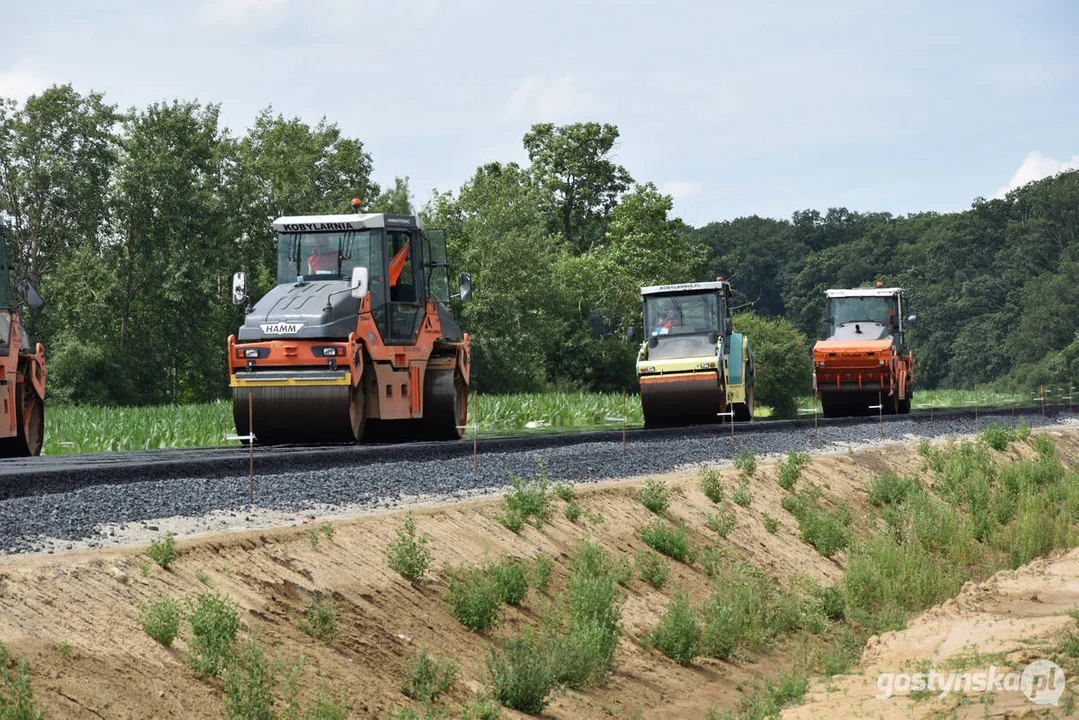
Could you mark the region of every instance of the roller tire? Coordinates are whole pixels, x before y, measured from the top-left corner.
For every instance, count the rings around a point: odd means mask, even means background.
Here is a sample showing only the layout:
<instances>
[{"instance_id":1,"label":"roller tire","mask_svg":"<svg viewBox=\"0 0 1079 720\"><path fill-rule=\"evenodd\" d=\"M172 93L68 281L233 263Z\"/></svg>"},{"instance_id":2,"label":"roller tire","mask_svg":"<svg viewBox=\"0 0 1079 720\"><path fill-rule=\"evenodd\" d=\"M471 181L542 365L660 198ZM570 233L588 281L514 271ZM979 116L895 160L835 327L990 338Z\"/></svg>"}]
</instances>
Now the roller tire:
<instances>
[{"instance_id":1,"label":"roller tire","mask_svg":"<svg viewBox=\"0 0 1079 720\"><path fill-rule=\"evenodd\" d=\"M19 383L16 390L16 416L17 436L0 440L0 457L24 457L40 455L43 444L44 432L44 417L43 400L31 389L27 391L25 383Z\"/></svg>"}]
</instances>

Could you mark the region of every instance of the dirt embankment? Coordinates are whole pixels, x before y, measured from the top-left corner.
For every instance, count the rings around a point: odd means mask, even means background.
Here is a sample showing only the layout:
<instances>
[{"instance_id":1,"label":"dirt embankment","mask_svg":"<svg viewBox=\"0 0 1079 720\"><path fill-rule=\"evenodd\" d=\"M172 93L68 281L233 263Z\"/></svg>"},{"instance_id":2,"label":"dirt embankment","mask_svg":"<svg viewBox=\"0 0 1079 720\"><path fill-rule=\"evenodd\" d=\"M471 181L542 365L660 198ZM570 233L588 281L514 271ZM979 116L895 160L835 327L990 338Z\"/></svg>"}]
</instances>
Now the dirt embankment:
<instances>
[{"instance_id":1,"label":"dirt embankment","mask_svg":"<svg viewBox=\"0 0 1079 720\"><path fill-rule=\"evenodd\" d=\"M239 602L243 624L261 639L269 654L288 662L306 656L305 690L324 680L334 692L348 690L354 717L379 717L410 702L400 691L406 661L422 646L460 662L458 681L444 703L451 711L483 687L485 654L525 626L536 625L549 602L565 587L570 554L587 537L621 557L646 548L637 531L655 518L634 496L644 478L577 487L584 514L575 524L561 515L561 500L550 523L538 530L527 525L518 536L496 522L503 508L496 498L414 510L419 531L429 536L435 560L427 579L411 584L388 567L383 553L403 521L400 513L333 519L333 538L317 532L318 524L181 539L178 559L165 571L150 561L143 546L45 556L0 558L0 639L11 654L28 660L37 704L51 718L223 718L221 683L201 679L183 662L188 636L183 630L172 649L160 647L141 629L138 607L162 592L181 599L216 590ZM705 717L709 706L733 707L758 678L787 668L790 655L783 650L734 662L700 659L685 668L637 642L659 621L676 587L698 601L707 596L711 581L700 567L671 562L671 578L661 592L636 579L627 587L614 675L606 688L558 693L544 716L566 718L651 717ZM754 500L748 509L731 504L738 526L726 540L709 530L705 521L715 507L701 492L695 470L663 477L676 494L666 516L686 523L694 545L723 547L729 558L752 562L784 586L797 574L827 586L842 578L844 555L828 561L800 539L797 523L782 507L775 464L762 462L750 485ZM546 555L554 561L554 578L547 594L531 589L521 608L504 607L502 623L489 634L470 633L445 610L447 583L441 568L498 559L502 555L530 558ZM887 444L848 454L818 456L803 472L802 481L821 485L826 503L850 502L856 532L864 534L871 520L865 509L867 483L879 471L917 472L921 464L912 445ZM982 591L971 588L967 597L930 613L906 633L927 632L925 642L884 637L867 650L867 663L897 664L899 656L929 657L973 634L977 619L969 603ZM839 695L822 686L801 713L839 717L863 710L875 716L884 708L864 699L857 674ZM312 597L328 593L337 607L339 636L329 645L309 637L298 627ZM1035 590L1043 605L1060 611L1079 590L1079 580L1070 571L1079 561L1072 556L1048 589ZM1008 580L991 585L1003 608L1019 602L1026 589L1005 592ZM1074 455L1079 447L1079 432L1069 431L1059 438ZM1040 621L1039 632L1055 633L1062 619ZM736 484L733 467L722 469L729 496ZM777 533L765 530L763 512L779 520ZM1043 582L1043 571L1030 569L1023 582ZM931 639L943 634L951 645Z\"/></svg>"}]
</instances>

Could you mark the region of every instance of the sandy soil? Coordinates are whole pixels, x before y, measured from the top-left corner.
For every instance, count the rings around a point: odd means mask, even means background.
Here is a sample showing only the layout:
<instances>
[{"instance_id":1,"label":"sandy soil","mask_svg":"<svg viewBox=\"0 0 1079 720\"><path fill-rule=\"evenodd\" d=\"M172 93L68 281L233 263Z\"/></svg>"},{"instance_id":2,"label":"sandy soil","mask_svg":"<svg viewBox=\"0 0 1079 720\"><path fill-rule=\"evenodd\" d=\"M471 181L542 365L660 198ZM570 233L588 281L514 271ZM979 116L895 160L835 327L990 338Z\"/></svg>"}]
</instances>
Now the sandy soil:
<instances>
[{"instance_id":1,"label":"sandy soil","mask_svg":"<svg viewBox=\"0 0 1079 720\"><path fill-rule=\"evenodd\" d=\"M183 663L188 635L182 631L173 649L160 648L140 627L139 606L161 592L178 598L215 590L239 602L243 624L261 639L271 655L287 662L306 656L305 692L322 679L337 692L348 690L354 717L379 717L410 702L400 691L406 661L421 645L460 661L459 680L445 703L451 714L483 686L485 652L525 626L536 624L547 603L563 589L573 548L586 536L629 558L645 547L635 533L654 517L633 497L644 478L577 486L584 511L602 516L602 522L569 522L558 510L550 524L515 535L494 520L502 510L499 498L481 498L414 509L419 530L430 536L436 562L425 580L411 584L388 568L383 554L401 523L402 511L333 518L333 538L319 532L325 518L279 518L291 525L187 537L178 542L180 556L167 571L154 565L139 544L45 555L0 557L0 638L11 654L28 659L38 706L51 718L223 718L221 683L200 679ZM813 689L808 704L791 712L798 717L909 716L931 706L923 700L912 711L909 699L874 700L876 668L900 669L903 661L954 657L973 641L981 653L998 652L1022 641L1024 653L1072 622L1063 612L1079 602L1079 555L1072 554L994 579L916 620L906 632L875 639L867 649L864 670ZM560 693L544 713L553 718L704 717L712 704L732 708L757 679L788 667L791 656L787 649L735 663L701 659L684 668L638 643L663 614L675 586L703 599L710 583L702 569L672 562L670 583L661 593L636 579L627 590L615 672L607 688ZM797 573L827 585L841 578L845 559L826 560L799 539L796 522L781 506L774 464L762 463L751 484L754 500L749 509L732 505L739 525L729 538L721 540L705 526L713 506L699 490L695 470L663 476L676 492L668 516L687 523L694 544L723 546L731 558L752 561L784 586ZM546 595L532 589L522 608L506 608L500 628L488 634L470 634L446 611L444 566L499 558L501 554L532 558L544 553L554 561L554 581ZM916 473L921 465L912 445L891 444L817 457L802 477L823 486L827 502L848 501L854 509L856 533L866 532L865 489L872 475L884 469ZM327 646L303 633L298 624L315 593L331 594L337 607L340 636ZM1057 438L1079 451L1079 431L1068 429ZM763 527L764 511L780 521L779 532L770 535ZM995 715L1013 701L1001 696L990 709ZM728 487L734 489L734 470L723 468ZM1029 710L1020 692L1013 707Z\"/></svg>"}]
</instances>

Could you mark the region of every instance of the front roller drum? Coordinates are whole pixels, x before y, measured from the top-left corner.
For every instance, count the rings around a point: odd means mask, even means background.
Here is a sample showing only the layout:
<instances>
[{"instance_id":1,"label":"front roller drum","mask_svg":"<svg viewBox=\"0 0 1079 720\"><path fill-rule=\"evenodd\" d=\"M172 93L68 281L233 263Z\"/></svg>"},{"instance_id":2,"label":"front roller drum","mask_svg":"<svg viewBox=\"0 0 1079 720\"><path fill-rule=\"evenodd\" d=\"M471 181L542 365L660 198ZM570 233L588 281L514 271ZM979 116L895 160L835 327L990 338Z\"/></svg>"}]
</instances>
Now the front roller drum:
<instances>
[{"instance_id":1,"label":"front roller drum","mask_svg":"<svg viewBox=\"0 0 1079 720\"><path fill-rule=\"evenodd\" d=\"M646 428L678 426L718 422L717 414L722 411L722 394L715 375L698 378L689 378L673 380L649 381L645 380L641 382L641 400Z\"/></svg>"},{"instance_id":2,"label":"front roller drum","mask_svg":"<svg viewBox=\"0 0 1079 720\"><path fill-rule=\"evenodd\" d=\"M327 386L291 386L233 387L233 413L238 434L247 436L253 428L256 444L352 442L362 439L365 425L364 395L361 387L354 389L345 385ZM252 419L249 427L249 412Z\"/></svg>"}]
</instances>

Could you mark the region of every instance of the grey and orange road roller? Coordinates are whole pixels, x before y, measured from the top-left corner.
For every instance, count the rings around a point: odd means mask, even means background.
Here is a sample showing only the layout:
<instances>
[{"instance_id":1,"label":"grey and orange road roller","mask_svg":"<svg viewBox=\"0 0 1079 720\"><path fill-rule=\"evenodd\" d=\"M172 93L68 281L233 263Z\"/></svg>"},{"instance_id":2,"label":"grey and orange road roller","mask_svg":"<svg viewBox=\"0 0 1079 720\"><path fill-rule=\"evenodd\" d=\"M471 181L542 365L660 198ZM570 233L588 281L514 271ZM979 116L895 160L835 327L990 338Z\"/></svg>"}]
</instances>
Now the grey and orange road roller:
<instances>
[{"instance_id":1,"label":"grey and orange road roller","mask_svg":"<svg viewBox=\"0 0 1079 720\"><path fill-rule=\"evenodd\" d=\"M675 426L716 422L724 417L741 421L752 419L756 378L756 369L749 341L743 334L733 332L730 305L731 290L728 282L718 279L712 282L651 286L641 288L646 339L642 343L636 360L645 427Z\"/></svg>"},{"instance_id":2,"label":"grey and orange road roller","mask_svg":"<svg viewBox=\"0 0 1079 720\"><path fill-rule=\"evenodd\" d=\"M827 417L876 414L875 407L886 413L909 414L914 391L914 357L906 342L906 328L913 325L915 316L907 318L905 328L903 319L904 291L900 287L884 287L878 282L875 288L827 289L829 337L816 342L813 350L814 368L814 389L819 395L823 414Z\"/></svg>"},{"instance_id":3,"label":"grey and orange road roller","mask_svg":"<svg viewBox=\"0 0 1079 720\"><path fill-rule=\"evenodd\" d=\"M12 291L11 276L12 267L8 260L6 244L7 228L4 218L0 215L0 401L0 457L14 457L40 455L44 434L45 356L42 344L33 342L23 325L19 312L21 303ZM30 309L37 310L45 304L30 281L24 279L14 287Z\"/></svg>"},{"instance_id":4,"label":"grey and orange road roller","mask_svg":"<svg viewBox=\"0 0 1079 720\"><path fill-rule=\"evenodd\" d=\"M417 216L356 212L351 214L281 217L272 222L277 241L277 285L252 307L248 305L243 326L227 342L235 426L239 434L259 444L355 442L370 436L376 423L390 439L460 439L467 420L467 401L470 378L470 338L456 323L449 307L451 298L445 232L425 228ZM247 303L244 272L233 277L233 303ZM471 277L465 272L459 276L459 298L471 299Z\"/></svg>"}]
</instances>

